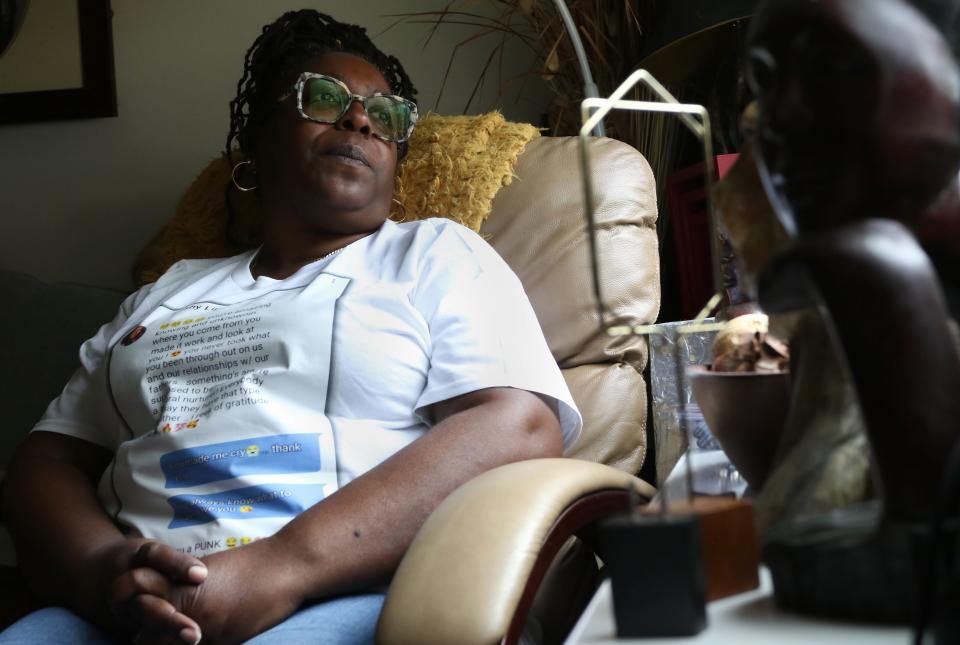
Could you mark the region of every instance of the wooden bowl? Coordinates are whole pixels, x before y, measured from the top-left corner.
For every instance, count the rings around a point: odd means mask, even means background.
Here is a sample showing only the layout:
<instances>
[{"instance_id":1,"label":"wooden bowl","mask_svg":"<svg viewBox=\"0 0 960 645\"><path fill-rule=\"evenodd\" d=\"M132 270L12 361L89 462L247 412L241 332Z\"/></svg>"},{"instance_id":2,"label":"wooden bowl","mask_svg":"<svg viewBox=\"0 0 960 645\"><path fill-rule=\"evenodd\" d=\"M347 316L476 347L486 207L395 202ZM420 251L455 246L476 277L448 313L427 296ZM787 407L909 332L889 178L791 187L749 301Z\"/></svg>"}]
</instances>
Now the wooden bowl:
<instances>
[{"instance_id":1,"label":"wooden bowl","mask_svg":"<svg viewBox=\"0 0 960 645\"><path fill-rule=\"evenodd\" d=\"M703 366L691 366L686 372L695 399L710 430L730 460L753 489L759 490L769 474L783 430L789 404L790 382L789 373L753 372L714 372Z\"/></svg>"}]
</instances>

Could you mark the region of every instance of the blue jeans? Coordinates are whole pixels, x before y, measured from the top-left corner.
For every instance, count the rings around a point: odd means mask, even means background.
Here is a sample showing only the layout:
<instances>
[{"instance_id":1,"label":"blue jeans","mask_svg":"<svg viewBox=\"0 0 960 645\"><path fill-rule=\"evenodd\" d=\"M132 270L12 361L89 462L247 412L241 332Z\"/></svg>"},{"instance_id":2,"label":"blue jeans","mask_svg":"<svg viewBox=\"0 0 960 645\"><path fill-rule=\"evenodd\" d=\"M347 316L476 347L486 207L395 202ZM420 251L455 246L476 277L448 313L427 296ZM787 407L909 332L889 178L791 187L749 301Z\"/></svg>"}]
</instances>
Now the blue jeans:
<instances>
[{"instance_id":1,"label":"blue jeans","mask_svg":"<svg viewBox=\"0 0 960 645\"><path fill-rule=\"evenodd\" d=\"M384 600L384 594L372 593L338 598L304 607L285 621L248 641L251 645L267 645L277 643L296 645L357 645L373 643L376 623ZM59 607L50 607L32 613L0 633L0 645L17 644L86 645L118 645L118 641L70 611Z\"/></svg>"}]
</instances>

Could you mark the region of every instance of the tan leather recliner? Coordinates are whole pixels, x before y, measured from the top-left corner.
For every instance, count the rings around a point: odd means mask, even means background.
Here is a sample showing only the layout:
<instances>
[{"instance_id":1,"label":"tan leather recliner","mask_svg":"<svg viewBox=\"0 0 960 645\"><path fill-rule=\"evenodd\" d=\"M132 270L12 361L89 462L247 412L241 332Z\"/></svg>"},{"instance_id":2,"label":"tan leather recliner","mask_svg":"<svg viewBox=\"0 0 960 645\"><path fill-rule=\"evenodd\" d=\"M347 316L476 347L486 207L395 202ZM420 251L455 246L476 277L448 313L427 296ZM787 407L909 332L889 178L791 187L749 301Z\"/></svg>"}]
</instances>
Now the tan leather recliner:
<instances>
[{"instance_id":1,"label":"tan leather recliner","mask_svg":"<svg viewBox=\"0 0 960 645\"><path fill-rule=\"evenodd\" d=\"M387 644L482 644L517 641L533 609L543 611L545 595L558 596L539 587L546 577L562 588L586 582L587 591L564 589L582 602L592 591L596 559L582 548L570 549L569 537L587 530L602 516L628 509L632 488L641 500L653 495L652 487L635 477L646 456L647 391L642 372L647 364L647 344L641 337L609 337L599 323L593 290L576 138L543 137L530 141L518 160L513 183L500 190L481 232L522 280L553 352L585 419L583 435L567 452L568 459L529 460L497 468L465 484L440 505L423 526L394 577L378 627L378 641ZM601 287L608 310L623 322L652 323L658 315L660 294L655 185L649 165L639 152L618 140L593 139L590 149L597 213ZM579 610L565 598L560 613L571 622ZM563 636L547 622L547 642ZM554 559L566 544L562 559Z\"/></svg>"}]
</instances>

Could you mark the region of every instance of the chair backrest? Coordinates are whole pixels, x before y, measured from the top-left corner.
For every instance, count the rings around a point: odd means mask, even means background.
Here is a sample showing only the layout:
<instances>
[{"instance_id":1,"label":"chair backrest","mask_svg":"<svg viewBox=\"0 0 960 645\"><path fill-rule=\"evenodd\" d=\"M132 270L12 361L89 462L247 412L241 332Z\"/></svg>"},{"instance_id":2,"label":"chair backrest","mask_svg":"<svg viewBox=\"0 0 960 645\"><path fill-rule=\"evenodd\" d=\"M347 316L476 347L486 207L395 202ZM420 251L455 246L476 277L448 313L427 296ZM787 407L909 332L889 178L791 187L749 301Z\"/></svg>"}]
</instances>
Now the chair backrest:
<instances>
[{"instance_id":1,"label":"chair backrest","mask_svg":"<svg viewBox=\"0 0 960 645\"><path fill-rule=\"evenodd\" d=\"M578 142L576 137L540 137L529 142L516 163L513 182L501 189L494 198L491 213L479 230L519 276L531 300L552 351L584 416L584 433L567 454L571 457L597 461L637 474L646 456L647 392L643 375L648 359L646 340L637 336L610 337L600 325L593 291L588 235L582 195ZM591 169L594 188L601 289L607 309L619 320L651 324L658 316L660 301L659 257L656 229L657 206L654 176L645 158L631 146L613 139L601 138L591 140Z\"/></svg>"}]
</instances>

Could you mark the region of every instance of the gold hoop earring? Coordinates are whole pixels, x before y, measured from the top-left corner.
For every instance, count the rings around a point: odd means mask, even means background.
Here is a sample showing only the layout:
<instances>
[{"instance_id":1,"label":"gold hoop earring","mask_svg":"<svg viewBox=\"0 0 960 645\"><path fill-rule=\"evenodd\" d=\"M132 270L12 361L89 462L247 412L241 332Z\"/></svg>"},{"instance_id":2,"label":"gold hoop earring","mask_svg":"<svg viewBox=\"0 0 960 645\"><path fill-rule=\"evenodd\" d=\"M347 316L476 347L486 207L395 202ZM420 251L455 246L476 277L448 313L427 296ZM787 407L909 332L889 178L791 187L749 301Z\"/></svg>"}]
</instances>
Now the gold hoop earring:
<instances>
[{"instance_id":1,"label":"gold hoop earring","mask_svg":"<svg viewBox=\"0 0 960 645\"><path fill-rule=\"evenodd\" d=\"M231 180L234 186L241 192L248 192L256 190L258 188L257 184L251 187L245 187L239 184L237 178L237 173L241 166L248 164L252 165L253 161L246 160L237 163L233 168L231 174Z\"/></svg>"},{"instance_id":2,"label":"gold hoop earring","mask_svg":"<svg viewBox=\"0 0 960 645\"><path fill-rule=\"evenodd\" d=\"M395 219L396 222L401 223L407 221L405 207L403 203L396 198L392 198L392 202L394 202L398 207L398 211L399 219Z\"/></svg>"}]
</instances>

